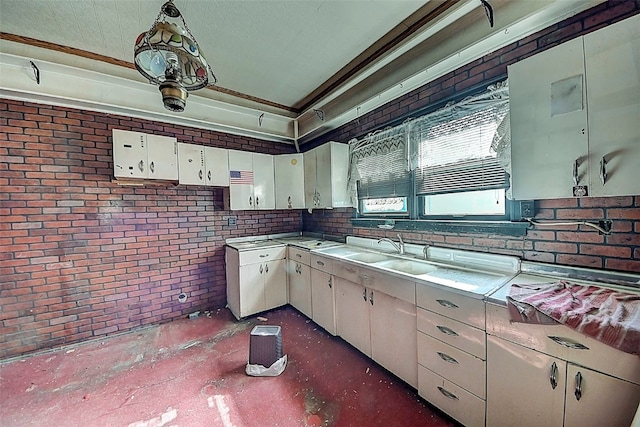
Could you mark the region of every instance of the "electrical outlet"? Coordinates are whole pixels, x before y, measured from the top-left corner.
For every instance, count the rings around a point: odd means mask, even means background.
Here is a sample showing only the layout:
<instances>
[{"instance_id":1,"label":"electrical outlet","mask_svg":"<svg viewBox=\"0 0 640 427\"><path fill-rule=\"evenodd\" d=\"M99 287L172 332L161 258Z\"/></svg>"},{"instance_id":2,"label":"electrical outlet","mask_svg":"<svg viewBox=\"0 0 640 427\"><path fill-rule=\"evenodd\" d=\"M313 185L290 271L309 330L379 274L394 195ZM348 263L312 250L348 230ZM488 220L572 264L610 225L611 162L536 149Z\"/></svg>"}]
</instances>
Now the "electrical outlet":
<instances>
[{"instance_id":1,"label":"electrical outlet","mask_svg":"<svg viewBox=\"0 0 640 427\"><path fill-rule=\"evenodd\" d=\"M523 221L526 219L532 218L535 216L534 201L513 201L509 204L510 208L511 217L511 221Z\"/></svg>"},{"instance_id":2,"label":"electrical outlet","mask_svg":"<svg viewBox=\"0 0 640 427\"><path fill-rule=\"evenodd\" d=\"M534 202L535 201L532 200L528 201L520 201L520 205L521 215L524 218L533 218L535 215L534 206Z\"/></svg>"},{"instance_id":3,"label":"electrical outlet","mask_svg":"<svg viewBox=\"0 0 640 427\"><path fill-rule=\"evenodd\" d=\"M228 224L229 226L233 226L237 225L237 217L233 216L228 218Z\"/></svg>"}]
</instances>

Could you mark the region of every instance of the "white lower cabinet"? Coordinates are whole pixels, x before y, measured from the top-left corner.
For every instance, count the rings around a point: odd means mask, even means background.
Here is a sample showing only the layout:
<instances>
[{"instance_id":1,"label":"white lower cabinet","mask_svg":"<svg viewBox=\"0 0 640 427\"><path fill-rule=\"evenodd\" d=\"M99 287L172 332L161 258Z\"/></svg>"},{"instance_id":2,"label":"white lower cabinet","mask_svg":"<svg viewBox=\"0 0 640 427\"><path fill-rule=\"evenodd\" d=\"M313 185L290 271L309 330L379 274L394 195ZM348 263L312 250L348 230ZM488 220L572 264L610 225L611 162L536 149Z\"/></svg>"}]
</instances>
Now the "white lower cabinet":
<instances>
[{"instance_id":1,"label":"white lower cabinet","mask_svg":"<svg viewBox=\"0 0 640 427\"><path fill-rule=\"evenodd\" d=\"M420 284L416 286L417 321L418 388L420 395L434 405L467 427L485 425L486 389L486 342L484 304L483 300L455 293L435 287Z\"/></svg>"},{"instance_id":2,"label":"white lower cabinet","mask_svg":"<svg viewBox=\"0 0 640 427\"><path fill-rule=\"evenodd\" d=\"M378 291L370 291L370 316L371 356L375 361L415 388L418 388L417 357L417 346L415 330L416 324L416 309L415 305Z\"/></svg>"},{"instance_id":3,"label":"white lower cabinet","mask_svg":"<svg viewBox=\"0 0 640 427\"><path fill-rule=\"evenodd\" d=\"M335 280L331 273L332 269L332 260L315 255L311 255L310 265L311 269L311 286L312 320L322 327L328 332L333 335L337 335L336 324L335 291L334 281Z\"/></svg>"},{"instance_id":4,"label":"white lower cabinet","mask_svg":"<svg viewBox=\"0 0 640 427\"><path fill-rule=\"evenodd\" d=\"M363 286L344 279L340 277L335 277L336 293L336 314L337 334L351 344L367 356L371 357L370 320L370 313L368 300L370 291Z\"/></svg>"},{"instance_id":5,"label":"white lower cabinet","mask_svg":"<svg viewBox=\"0 0 640 427\"><path fill-rule=\"evenodd\" d=\"M572 427L597 426L630 426L640 400L640 385L604 374L490 335L487 340L488 350L487 381L487 426L539 425Z\"/></svg>"},{"instance_id":6,"label":"white lower cabinet","mask_svg":"<svg viewBox=\"0 0 640 427\"><path fill-rule=\"evenodd\" d=\"M245 251L239 251L230 247L226 247L227 303L234 316L238 319L287 304L288 297L287 288L286 262L285 257L287 247L283 246Z\"/></svg>"},{"instance_id":7,"label":"white lower cabinet","mask_svg":"<svg viewBox=\"0 0 640 427\"><path fill-rule=\"evenodd\" d=\"M506 307L487 303L487 426L539 425L573 427L595 426L629 427L640 403L640 365L637 355L625 353L579 333L563 325L541 325L510 322Z\"/></svg>"},{"instance_id":8,"label":"white lower cabinet","mask_svg":"<svg viewBox=\"0 0 640 427\"><path fill-rule=\"evenodd\" d=\"M312 316L311 272L309 265L309 251L307 250L289 247L288 252L287 268L289 283L289 303L310 319Z\"/></svg>"},{"instance_id":9,"label":"white lower cabinet","mask_svg":"<svg viewBox=\"0 0 640 427\"><path fill-rule=\"evenodd\" d=\"M349 281L343 278L336 277L336 319L338 335L368 356L412 386L417 387L417 347L415 329L415 305L384 293Z\"/></svg>"}]
</instances>

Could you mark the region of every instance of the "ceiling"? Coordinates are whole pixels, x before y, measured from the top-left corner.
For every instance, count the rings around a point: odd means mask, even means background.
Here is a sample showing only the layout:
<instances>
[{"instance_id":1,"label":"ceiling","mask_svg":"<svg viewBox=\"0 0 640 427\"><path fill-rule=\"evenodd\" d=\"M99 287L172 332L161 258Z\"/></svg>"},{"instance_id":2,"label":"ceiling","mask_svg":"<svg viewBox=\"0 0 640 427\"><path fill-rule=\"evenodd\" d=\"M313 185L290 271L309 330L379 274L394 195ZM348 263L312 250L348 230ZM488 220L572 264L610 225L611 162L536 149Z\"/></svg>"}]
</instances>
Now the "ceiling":
<instances>
[{"instance_id":1,"label":"ceiling","mask_svg":"<svg viewBox=\"0 0 640 427\"><path fill-rule=\"evenodd\" d=\"M32 58L44 61L43 78L48 72L60 79L55 87L27 88L7 78L0 80L2 95L35 100L48 96L60 103L73 97L56 86L68 86L75 80L63 80L62 74L95 81L84 94L86 103L144 116L161 116L175 122L192 120L203 126L249 134L287 142L304 142L439 76L514 40L594 5L599 0L489 0L494 9L495 25L491 28L480 0L174 0L219 80L213 89L191 93L183 117L170 117L156 106L139 105L127 100L108 99L112 94L93 95L108 76L120 78L111 85L126 87L129 95L135 82L137 90L149 91L161 105L160 96L133 68L133 44L139 33L149 30L164 0L0 0L1 53L5 54L0 64L8 72L19 65L17 58Z\"/></svg>"}]
</instances>

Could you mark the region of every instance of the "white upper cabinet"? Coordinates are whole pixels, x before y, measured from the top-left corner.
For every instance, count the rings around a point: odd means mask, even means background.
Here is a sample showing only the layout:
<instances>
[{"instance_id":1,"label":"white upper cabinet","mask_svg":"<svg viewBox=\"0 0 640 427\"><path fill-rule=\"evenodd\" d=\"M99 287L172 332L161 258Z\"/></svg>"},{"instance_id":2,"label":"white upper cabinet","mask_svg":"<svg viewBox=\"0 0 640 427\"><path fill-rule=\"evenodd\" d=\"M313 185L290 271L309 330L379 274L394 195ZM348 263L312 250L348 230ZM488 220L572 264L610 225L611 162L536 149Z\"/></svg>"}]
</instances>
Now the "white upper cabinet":
<instances>
[{"instance_id":1,"label":"white upper cabinet","mask_svg":"<svg viewBox=\"0 0 640 427\"><path fill-rule=\"evenodd\" d=\"M640 14L611 26L584 36L585 61L588 103L589 156L590 172L590 196L604 196L612 194L627 195L640 195Z\"/></svg>"},{"instance_id":2,"label":"white upper cabinet","mask_svg":"<svg viewBox=\"0 0 640 427\"><path fill-rule=\"evenodd\" d=\"M113 129L113 138L114 176L118 178L136 178L145 179L178 180L177 142L176 138L163 136L151 135L144 133Z\"/></svg>"},{"instance_id":3,"label":"white upper cabinet","mask_svg":"<svg viewBox=\"0 0 640 427\"><path fill-rule=\"evenodd\" d=\"M230 210L237 210L274 209L275 204L274 166L273 156L266 154L255 153L235 150L229 150L229 184Z\"/></svg>"},{"instance_id":4,"label":"white upper cabinet","mask_svg":"<svg viewBox=\"0 0 640 427\"><path fill-rule=\"evenodd\" d=\"M519 62L509 67L510 105L512 139L512 191L515 199L537 199L593 196L640 195L640 181L637 177L640 161L640 64L637 60L640 55L640 16L636 16L565 43Z\"/></svg>"},{"instance_id":5,"label":"white upper cabinet","mask_svg":"<svg viewBox=\"0 0 640 427\"><path fill-rule=\"evenodd\" d=\"M307 208L319 208L348 207L352 206L350 200L347 187L349 156L349 145L335 142L329 142L304 153L304 170L305 204Z\"/></svg>"},{"instance_id":6,"label":"white upper cabinet","mask_svg":"<svg viewBox=\"0 0 640 427\"><path fill-rule=\"evenodd\" d=\"M229 186L228 157L228 150L214 147L207 147L193 144L179 143L178 146L179 170L179 184L192 185L221 186Z\"/></svg>"},{"instance_id":7,"label":"white upper cabinet","mask_svg":"<svg viewBox=\"0 0 640 427\"><path fill-rule=\"evenodd\" d=\"M275 192L276 200L275 205L276 209L300 209L305 207L304 178L304 165L303 154L289 154L274 156L275 178Z\"/></svg>"}]
</instances>

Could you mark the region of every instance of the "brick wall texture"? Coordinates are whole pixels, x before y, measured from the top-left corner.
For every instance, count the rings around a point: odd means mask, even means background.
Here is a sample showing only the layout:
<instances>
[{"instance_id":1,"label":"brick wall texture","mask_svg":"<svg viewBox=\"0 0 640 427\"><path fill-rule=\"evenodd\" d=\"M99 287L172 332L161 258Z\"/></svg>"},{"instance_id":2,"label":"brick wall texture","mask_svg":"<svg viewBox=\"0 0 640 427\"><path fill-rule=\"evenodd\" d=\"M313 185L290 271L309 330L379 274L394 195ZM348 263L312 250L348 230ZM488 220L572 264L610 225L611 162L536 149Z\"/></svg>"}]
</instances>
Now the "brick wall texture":
<instances>
[{"instance_id":1,"label":"brick wall texture","mask_svg":"<svg viewBox=\"0 0 640 427\"><path fill-rule=\"evenodd\" d=\"M535 201L537 220L555 222L613 220L612 235L601 235L591 227L579 226L533 227L522 238L504 237L493 234L419 232L403 233L405 241L455 248L520 256L524 260L630 272L640 272L640 196L624 197L546 200ZM478 82L507 78L507 66L541 51L634 15L640 13L640 1L611 1L602 4L489 54L399 98L321 137L314 145L330 140L345 142L382 127L386 124L411 115L411 111L418 111L477 86ZM397 233L374 229L352 227L350 219L353 215L353 209L338 209L331 211L315 211L311 214L303 213L304 229L334 235L352 235L375 238L386 236L395 239Z\"/></svg>"},{"instance_id":2,"label":"brick wall texture","mask_svg":"<svg viewBox=\"0 0 640 427\"><path fill-rule=\"evenodd\" d=\"M225 281L224 239L235 237L301 231L300 211L224 211L222 189L197 186L160 186L126 187L113 183L112 129L116 128L176 137L181 142L274 154L293 152L291 146L231 135L105 114L0 99L0 231L0 327L0 358L31 352L124 331L185 316L189 313L222 307L226 304ZM189 295L186 304L178 301L180 291ZM232 215L237 218L237 225L229 227L227 218Z\"/></svg>"},{"instance_id":3,"label":"brick wall texture","mask_svg":"<svg viewBox=\"0 0 640 427\"><path fill-rule=\"evenodd\" d=\"M225 238L305 230L339 235L382 236L379 230L352 228L353 209L307 212L293 211L224 211L222 189L192 186L168 186L123 187L113 182L112 129L116 128L176 137L181 142L275 154L293 152L292 146L233 135L101 113L0 99L0 344L0 359L105 336L182 317L192 312L223 307L226 303L225 284L224 242ZM431 233L406 233L406 240L443 246L518 255L524 259L626 271L640 271L640 196L598 199L537 201L538 219L613 220L613 235L604 236L583 227L534 228L523 238L504 238L494 235ZM640 1L618 1L603 4L488 55L331 132L305 147L309 148L329 140L345 142L480 83L506 75L506 65L547 48L639 12ZM189 294L186 304L177 302L180 291ZM237 226L228 226L228 216L237 216Z\"/></svg>"}]
</instances>

